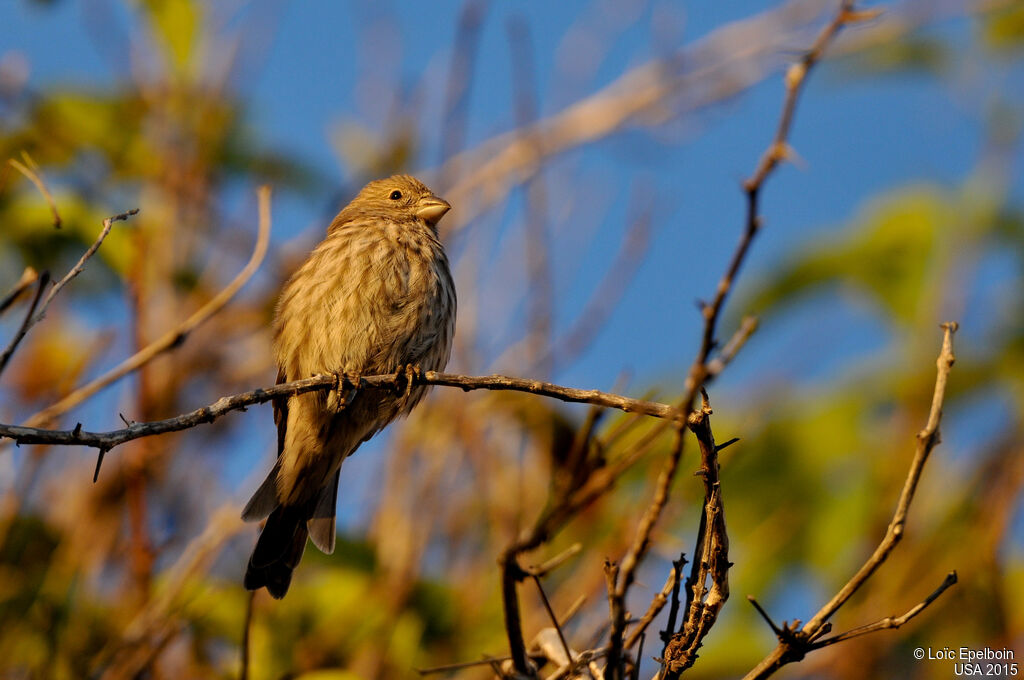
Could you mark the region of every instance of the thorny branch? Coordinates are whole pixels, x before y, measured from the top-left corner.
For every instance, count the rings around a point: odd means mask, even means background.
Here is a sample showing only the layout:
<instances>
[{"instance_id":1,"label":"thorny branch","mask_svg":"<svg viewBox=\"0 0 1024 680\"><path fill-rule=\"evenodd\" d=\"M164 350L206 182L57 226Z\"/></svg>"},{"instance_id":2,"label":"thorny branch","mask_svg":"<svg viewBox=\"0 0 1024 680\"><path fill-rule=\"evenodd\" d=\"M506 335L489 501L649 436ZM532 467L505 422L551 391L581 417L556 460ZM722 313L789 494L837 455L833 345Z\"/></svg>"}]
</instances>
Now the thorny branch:
<instances>
[{"instance_id":1,"label":"thorny branch","mask_svg":"<svg viewBox=\"0 0 1024 680\"><path fill-rule=\"evenodd\" d=\"M666 627L664 641L662 678L673 679L695 662L703 640L710 630L729 595L728 571L731 564L728 558L728 543L723 506L717 454L721 447L716 445L710 423L711 410L706 392L702 392L702 410L691 414L688 425L698 441L701 458L701 466L697 473L702 479L705 490L705 498L698 529L690 575L685 584L684 618L676 632Z\"/></svg>"},{"instance_id":2,"label":"thorny branch","mask_svg":"<svg viewBox=\"0 0 1024 680\"><path fill-rule=\"evenodd\" d=\"M785 78L786 92L779 124L772 142L752 175L743 185L747 198L747 211L744 230L711 302L700 304L704 323L700 346L688 373L683 397L678 408L689 413L698 394L707 382L720 372L756 328L756 320L745 320L735 335L717 357L711 358L718 344L716 337L719 317L753 241L762 226L759 204L760 190L777 165L789 156L787 143L798 99L810 70L821 58L826 48L845 24L868 18L866 14L854 13L852 0L843 0L835 17L819 34L809 50L788 71ZM616 680L623 677L624 670L621 661L626 612L625 599L636 569L645 556L649 546L651 533L665 505L678 468L683 448L683 433L680 427L676 442L659 476L651 504L639 523L635 538L618 571L619 580L611 593L611 626L608 661L608 668ZM707 611L706 625L710 627L721 604L716 602ZM717 594L728 597L727 580L725 584ZM693 569L700 568L700 555L695 555ZM722 533L724 537L724 518L719 517L714 520L723 522ZM706 633L706 629L700 628L699 639ZM729 564L726 559L723 564L726 570ZM696 653L695 647L686 653Z\"/></svg>"},{"instance_id":3,"label":"thorny branch","mask_svg":"<svg viewBox=\"0 0 1024 680\"><path fill-rule=\"evenodd\" d=\"M779 626L771 624L779 639L777 647L745 676L745 680L765 679L784 665L801 659L810 651L847 639L879 630L897 627L919 613L956 581L955 572L951 573L940 587L920 604L898 619L889 619L828 638L821 638L831 630L830 619L888 558L903 536L906 517L924 468L931 452L940 440L939 428L948 377L955 360L953 348L953 335L959 326L955 321L943 324L943 342L937 362L937 373L930 411L925 427L918 433L915 452L892 518L885 535L873 553L857 572L813 618L800 628L798 623ZM769 622L767 615L758 607Z\"/></svg>"},{"instance_id":4,"label":"thorny branch","mask_svg":"<svg viewBox=\"0 0 1024 680\"><path fill-rule=\"evenodd\" d=\"M226 413L269 401L277 397L333 389L339 386L355 389L406 389L411 385L436 385L461 388L465 391L484 389L528 392L569 402L586 403L673 420L681 419L681 413L675 408L666 404L636 399L596 390L582 390L534 380L497 375L487 376L466 376L429 371L421 373L410 372L385 375L352 377L337 375L322 375L221 398L217 402L178 416L158 421L131 424L125 428L104 432L83 431L80 425L72 430L51 430L18 425L0 424L0 438L9 438L20 444L84 445L106 451L133 439L188 429L197 425L212 422Z\"/></svg>"}]
</instances>

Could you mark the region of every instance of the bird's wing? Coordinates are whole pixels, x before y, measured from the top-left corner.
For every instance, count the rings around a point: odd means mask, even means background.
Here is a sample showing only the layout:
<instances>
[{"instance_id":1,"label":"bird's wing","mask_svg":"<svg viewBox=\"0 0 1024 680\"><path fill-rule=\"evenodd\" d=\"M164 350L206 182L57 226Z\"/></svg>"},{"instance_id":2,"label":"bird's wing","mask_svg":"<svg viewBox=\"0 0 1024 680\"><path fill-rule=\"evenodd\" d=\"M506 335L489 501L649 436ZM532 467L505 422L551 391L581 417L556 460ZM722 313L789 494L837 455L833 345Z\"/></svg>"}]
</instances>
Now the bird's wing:
<instances>
[{"instance_id":1,"label":"bird's wing","mask_svg":"<svg viewBox=\"0 0 1024 680\"><path fill-rule=\"evenodd\" d=\"M277 427L278 441L278 448L277 453L278 459L282 455L284 447L288 415L288 396L283 396L273 399L272 403L274 411L274 419ZM281 384L286 382L284 371L282 369L278 372L276 384Z\"/></svg>"},{"instance_id":2,"label":"bird's wing","mask_svg":"<svg viewBox=\"0 0 1024 680\"><path fill-rule=\"evenodd\" d=\"M274 416L278 431L278 459L261 485L249 500L242 512L242 518L246 521L257 521L268 517L279 505L277 494L277 478L280 467L280 458L283 452L287 425L288 409L288 396L273 398ZM276 385L286 382L284 372L279 370Z\"/></svg>"}]
</instances>

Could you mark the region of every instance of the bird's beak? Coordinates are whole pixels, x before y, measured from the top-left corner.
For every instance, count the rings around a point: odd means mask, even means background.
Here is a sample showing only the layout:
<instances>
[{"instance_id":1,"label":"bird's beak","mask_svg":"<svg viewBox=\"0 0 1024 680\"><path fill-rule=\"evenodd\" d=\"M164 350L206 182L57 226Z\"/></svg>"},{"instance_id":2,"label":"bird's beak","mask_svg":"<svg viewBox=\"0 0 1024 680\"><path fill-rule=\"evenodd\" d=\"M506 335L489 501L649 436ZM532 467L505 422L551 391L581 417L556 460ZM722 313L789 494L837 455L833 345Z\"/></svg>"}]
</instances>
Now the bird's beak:
<instances>
[{"instance_id":1,"label":"bird's beak","mask_svg":"<svg viewBox=\"0 0 1024 680\"><path fill-rule=\"evenodd\" d=\"M432 195L419 199L416 206L416 214L427 222L429 225L434 226L451 208L450 204L444 200Z\"/></svg>"}]
</instances>

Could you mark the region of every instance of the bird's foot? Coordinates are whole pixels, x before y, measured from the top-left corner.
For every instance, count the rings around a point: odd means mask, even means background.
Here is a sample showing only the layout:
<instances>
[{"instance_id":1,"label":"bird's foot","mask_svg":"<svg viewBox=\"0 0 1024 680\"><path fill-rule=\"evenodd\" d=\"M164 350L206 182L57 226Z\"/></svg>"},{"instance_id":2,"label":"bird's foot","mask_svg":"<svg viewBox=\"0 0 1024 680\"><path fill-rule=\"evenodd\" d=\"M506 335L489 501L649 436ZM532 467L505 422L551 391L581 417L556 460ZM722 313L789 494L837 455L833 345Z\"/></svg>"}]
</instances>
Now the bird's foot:
<instances>
[{"instance_id":1,"label":"bird's foot","mask_svg":"<svg viewBox=\"0 0 1024 680\"><path fill-rule=\"evenodd\" d=\"M328 392L326 405L327 409L336 413L344 410L351 401L359 388L361 377L358 372L352 373L340 371L333 371L334 383L331 390Z\"/></svg>"},{"instance_id":2,"label":"bird's foot","mask_svg":"<svg viewBox=\"0 0 1024 680\"><path fill-rule=\"evenodd\" d=\"M421 367L417 364L405 364L398 367L395 374L396 388L403 393L403 398L408 399L411 395L412 391L416 384L422 377L423 373Z\"/></svg>"}]
</instances>

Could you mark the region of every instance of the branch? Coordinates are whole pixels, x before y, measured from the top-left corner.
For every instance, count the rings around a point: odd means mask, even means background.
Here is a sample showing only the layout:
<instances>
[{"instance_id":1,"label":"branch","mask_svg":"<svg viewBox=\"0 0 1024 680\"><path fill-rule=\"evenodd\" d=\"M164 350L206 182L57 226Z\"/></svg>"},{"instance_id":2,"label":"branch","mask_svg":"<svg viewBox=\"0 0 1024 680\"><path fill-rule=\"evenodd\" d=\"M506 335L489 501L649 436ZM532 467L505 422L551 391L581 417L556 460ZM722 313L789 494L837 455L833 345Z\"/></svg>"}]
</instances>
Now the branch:
<instances>
[{"instance_id":1,"label":"branch","mask_svg":"<svg viewBox=\"0 0 1024 680\"><path fill-rule=\"evenodd\" d=\"M897 629L919 614L940 596L947 589L958 582L956 570L948 573L942 583L926 598L901 616L897 617L887 617L871 624L865 625L828 638L821 639L813 645L816 650L840 642L881 630Z\"/></svg>"},{"instance_id":2,"label":"branch","mask_svg":"<svg viewBox=\"0 0 1024 680\"><path fill-rule=\"evenodd\" d=\"M668 636L662 654L666 680L677 678L681 672L692 666L697 657L697 652L729 596L728 570L731 565L728 558L728 543L717 453L722 448L716 445L710 422L711 409L705 391L701 410L691 415L688 424L698 441L701 455L701 467L697 473L704 480L705 498L694 548L694 558L686 585L686 603L684 609L684 618L677 631L666 629Z\"/></svg>"},{"instance_id":3,"label":"branch","mask_svg":"<svg viewBox=\"0 0 1024 680\"><path fill-rule=\"evenodd\" d=\"M707 361L716 344L715 333L718 318L754 238L763 226L759 211L760 192L769 177L781 162L792 156L788 142L798 100L811 70L821 59L826 48L846 24L868 18L866 14L853 13L854 0L842 0L838 13L828 25L821 31L808 51L788 69L785 79L786 95L774 138L752 175L742 184L747 197L746 225L726 272L720 281L713 302L702 306L705 324L698 360L692 365L687 388L694 397L710 374Z\"/></svg>"},{"instance_id":4,"label":"branch","mask_svg":"<svg viewBox=\"0 0 1024 680\"><path fill-rule=\"evenodd\" d=\"M322 375L224 397L212 404L169 419L132 424L122 429L103 432L82 431L80 424L72 430L53 430L0 423L0 438L9 438L20 444L80 445L106 450L139 438L183 430L214 421L227 413L282 397L337 388L341 381L343 387L355 389L380 389L403 390L416 385L436 385L461 388L465 391L484 389L528 392L569 402L585 403L674 420L681 420L681 413L672 406L594 390L581 390L533 380L498 375L484 376L466 376L429 371L424 373L396 374L357 377Z\"/></svg>"},{"instance_id":5,"label":"branch","mask_svg":"<svg viewBox=\"0 0 1024 680\"><path fill-rule=\"evenodd\" d=\"M32 326L31 320L38 304L39 304L42 293L49 280L49 273L45 270L39 277L35 294L24 318L18 330L12 338L9 344L0 356L0 374L2 374L15 350L25 336L28 330Z\"/></svg>"},{"instance_id":6,"label":"branch","mask_svg":"<svg viewBox=\"0 0 1024 680\"><path fill-rule=\"evenodd\" d=\"M932 450L940 442L939 427L948 376L955 361L952 338L959 326L955 321L942 324L943 332L942 347L937 362L937 376L929 416L925 428L918 433L916 451L894 514L885 537L868 560L832 600L823 607L802 629L807 633L815 633L851 597L886 559L891 551L902 538L907 514L925 465Z\"/></svg>"},{"instance_id":7,"label":"branch","mask_svg":"<svg viewBox=\"0 0 1024 680\"><path fill-rule=\"evenodd\" d=\"M51 289L38 312L32 320L32 326L44 318L49 305L62 288L83 271L85 264L97 251L111 230L113 223L119 221L125 221L130 217L136 215L140 210L134 209L109 217L105 219L100 233L96 239L67 274Z\"/></svg>"},{"instance_id":8,"label":"branch","mask_svg":"<svg viewBox=\"0 0 1024 680\"><path fill-rule=\"evenodd\" d=\"M42 177L41 171L39 167L27 152L23 150L21 153L24 163L18 161L14 159L9 159L8 164L19 172L32 182L43 197L47 204L53 216L53 226L57 229L61 229L62 221L57 208L56 202Z\"/></svg>"},{"instance_id":9,"label":"branch","mask_svg":"<svg viewBox=\"0 0 1024 680\"><path fill-rule=\"evenodd\" d=\"M248 596L242 630L242 636L240 648L240 665L239 680L249 680L249 673L251 650L250 652L253 621L255 591L251 591Z\"/></svg>"},{"instance_id":10,"label":"branch","mask_svg":"<svg viewBox=\"0 0 1024 680\"><path fill-rule=\"evenodd\" d=\"M537 670L527 656L526 645L523 635L517 591L517 583L527 575L518 564L518 546L513 544L506 549L499 558L498 562L501 572L501 582L505 633L509 644L512 665L517 674L528 677L534 677Z\"/></svg>"},{"instance_id":11,"label":"branch","mask_svg":"<svg viewBox=\"0 0 1024 680\"><path fill-rule=\"evenodd\" d=\"M40 298L45 284L49 282L49 274L45 271L40 278L40 283L37 293L25 318L18 332L0 359L0 374L2 372L17 346L31 327L43 319L49 305L60 290L83 270L86 262L98 249L109 232L114 221L125 220L130 216L135 214L139 211L135 209L125 213L110 217L104 220L102 229L98 237L66 275L52 287L40 305ZM18 287L5 299L5 305L11 303L20 291ZM18 168L20 164L12 160L11 164ZM23 283L26 279L27 269L22 278ZM24 168L23 172L30 172L28 168Z\"/></svg>"},{"instance_id":12,"label":"branch","mask_svg":"<svg viewBox=\"0 0 1024 680\"><path fill-rule=\"evenodd\" d=\"M674 630L679 602L679 592L682 569L686 563L685 554L681 554L679 559L672 562L672 568L662 589L655 595L647 611L630 633L624 642L623 649L628 650L641 640L648 626L664 607L665 604L671 602L668 627Z\"/></svg>"},{"instance_id":13,"label":"branch","mask_svg":"<svg viewBox=\"0 0 1024 680\"><path fill-rule=\"evenodd\" d=\"M837 15L824 29L798 63L791 67L786 77L787 94L774 139L752 175L743 185L747 198L747 214L744 229L711 303L701 303L701 310L704 322L700 346L688 373L685 386L685 395L677 408L689 412L697 395L708 381L720 372L757 328L756 320L746 319L722 352L713 361L711 356L717 345L716 334L719 317L752 243L762 224L759 212L759 193L768 177L786 155L787 142L798 97L812 66L819 61L825 49L845 23L853 20L852 0L844 0ZM621 581L612 591L612 621L608 667L616 678L620 678L619 657L622 647L621 637L625 627L625 596L633 580L635 570L647 552L651 533L665 505L683 450L682 431L659 476L653 501L641 520L634 540L622 563L620 571ZM694 570L701 563L695 559Z\"/></svg>"},{"instance_id":14,"label":"branch","mask_svg":"<svg viewBox=\"0 0 1024 680\"><path fill-rule=\"evenodd\" d=\"M830 630L831 624L827 622L875 572L886 560L902 538L907 514L926 462L932 450L940 441L939 428L948 377L955 360L952 338L958 327L956 322L943 323L943 341L937 363L937 373L930 411L925 427L917 435L917 443L914 456L887 532L873 553L856 573L825 606L799 630L784 624L781 629L775 626L779 639L777 648L745 676L745 680L766 679L785 664L802 659L808 651L866 633L898 626L882 622L839 635L831 642L819 638ZM950 575L941 587L920 605L906 614L905 620L912 618L955 582L955 575Z\"/></svg>"},{"instance_id":15,"label":"branch","mask_svg":"<svg viewBox=\"0 0 1024 680\"><path fill-rule=\"evenodd\" d=\"M259 211L259 230L254 250L247 264L226 287L182 323L136 353L108 372L74 391L56 403L31 417L24 425L30 427L43 427L112 383L137 370L163 353L181 345L192 331L224 307L255 273L263 259L269 242L270 226L270 188L265 186L258 189ZM119 216L110 219L124 218Z\"/></svg>"},{"instance_id":16,"label":"branch","mask_svg":"<svg viewBox=\"0 0 1024 680\"><path fill-rule=\"evenodd\" d=\"M38 280L38 274L34 268L26 266L19 280L12 288L0 301L0 315L4 312L33 284Z\"/></svg>"}]
</instances>

